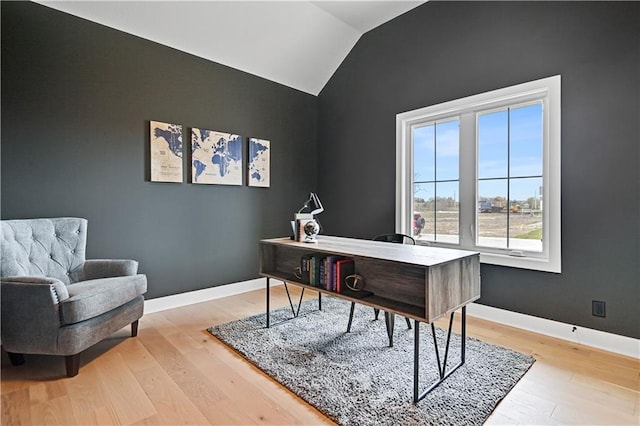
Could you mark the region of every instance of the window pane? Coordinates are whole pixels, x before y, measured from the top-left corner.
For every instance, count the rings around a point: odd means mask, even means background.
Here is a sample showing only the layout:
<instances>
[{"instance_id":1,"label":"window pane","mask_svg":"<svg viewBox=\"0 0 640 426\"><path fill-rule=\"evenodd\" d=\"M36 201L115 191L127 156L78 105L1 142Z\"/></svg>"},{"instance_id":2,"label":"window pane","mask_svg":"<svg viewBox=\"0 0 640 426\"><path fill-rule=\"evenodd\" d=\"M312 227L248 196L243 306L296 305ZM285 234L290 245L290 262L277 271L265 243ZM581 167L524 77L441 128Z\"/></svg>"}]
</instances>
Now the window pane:
<instances>
[{"instance_id":1,"label":"window pane","mask_svg":"<svg viewBox=\"0 0 640 426\"><path fill-rule=\"evenodd\" d=\"M486 178L507 177L508 143L508 110L502 110L496 112L481 114L478 115L478 178Z\"/></svg>"},{"instance_id":2,"label":"window pane","mask_svg":"<svg viewBox=\"0 0 640 426\"><path fill-rule=\"evenodd\" d=\"M516 108L510 109L510 177L527 176L542 176L542 151L543 147L542 110L542 103Z\"/></svg>"},{"instance_id":3,"label":"window pane","mask_svg":"<svg viewBox=\"0 0 640 426\"><path fill-rule=\"evenodd\" d=\"M477 244L481 246L501 248L507 248L507 186L507 179L478 181L478 202L477 227Z\"/></svg>"},{"instance_id":4,"label":"window pane","mask_svg":"<svg viewBox=\"0 0 640 426\"><path fill-rule=\"evenodd\" d=\"M414 127L412 137L413 141L414 157L414 181L418 182L425 181L431 181L435 180L435 126L433 125Z\"/></svg>"},{"instance_id":5,"label":"window pane","mask_svg":"<svg viewBox=\"0 0 640 426\"><path fill-rule=\"evenodd\" d=\"M459 179L459 119L447 122L436 124L436 180L455 180Z\"/></svg>"},{"instance_id":6,"label":"window pane","mask_svg":"<svg viewBox=\"0 0 640 426\"><path fill-rule=\"evenodd\" d=\"M420 183L414 185L414 200L412 224L412 235L417 238L424 239L431 241L435 241L435 204L434 200L435 194L435 183Z\"/></svg>"},{"instance_id":7,"label":"window pane","mask_svg":"<svg viewBox=\"0 0 640 426\"><path fill-rule=\"evenodd\" d=\"M509 248L516 250L524 250L542 252L543 221L542 218L542 208L540 194L542 186L542 178L533 178L531 179L512 179L510 183L510 191L509 244Z\"/></svg>"},{"instance_id":8,"label":"window pane","mask_svg":"<svg viewBox=\"0 0 640 426\"><path fill-rule=\"evenodd\" d=\"M435 240L441 242L459 244L459 238L459 182L452 182L436 183L436 189L435 224Z\"/></svg>"}]
</instances>

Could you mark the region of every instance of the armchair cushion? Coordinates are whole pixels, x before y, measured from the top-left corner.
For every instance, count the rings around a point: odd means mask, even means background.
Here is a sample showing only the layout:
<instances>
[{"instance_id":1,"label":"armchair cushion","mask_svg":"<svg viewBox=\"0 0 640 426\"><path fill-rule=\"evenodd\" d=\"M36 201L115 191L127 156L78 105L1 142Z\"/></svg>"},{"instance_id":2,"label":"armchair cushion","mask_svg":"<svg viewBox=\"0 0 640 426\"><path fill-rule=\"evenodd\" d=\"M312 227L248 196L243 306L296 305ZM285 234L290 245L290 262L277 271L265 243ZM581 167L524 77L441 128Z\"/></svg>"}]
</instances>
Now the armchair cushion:
<instances>
[{"instance_id":1,"label":"armchair cushion","mask_svg":"<svg viewBox=\"0 0 640 426\"><path fill-rule=\"evenodd\" d=\"M146 275L139 274L130 276L103 278L79 282L67 286L69 297L60 304L62 325L67 325L76 323L93 318L125 304L140 295L144 294L147 289Z\"/></svg>"},{"instance_id":2,"label":"armchair cushion","mask_svg":"<svg viewBox=\"0 0 640 426\"><path fill-rule=\"evenodd\" d=\"M91 280L100 278L104 278L124 276L129 276L137 274L138 266L138 262L133 260L123 259L91 259L84 262L82 270L83 275L82 280Z\"/></svg>"}]
</instances>

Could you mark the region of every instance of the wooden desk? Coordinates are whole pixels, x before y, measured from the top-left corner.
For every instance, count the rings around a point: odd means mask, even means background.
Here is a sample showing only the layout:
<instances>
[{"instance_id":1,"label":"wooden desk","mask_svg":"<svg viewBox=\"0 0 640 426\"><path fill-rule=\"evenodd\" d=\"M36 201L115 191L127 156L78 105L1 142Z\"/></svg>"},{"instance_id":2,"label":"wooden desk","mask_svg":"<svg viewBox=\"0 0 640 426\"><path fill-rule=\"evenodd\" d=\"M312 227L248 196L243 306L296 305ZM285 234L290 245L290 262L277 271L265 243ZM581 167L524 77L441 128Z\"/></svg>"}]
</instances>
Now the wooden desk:
<instances>
[{"instance_id":1,"label":"wooden desk","mask_svg":"<svg viewBox=\"0 0 640 426\"><path fill-rule=\"evenodd\" d=\"M414 355L414 402L419 401L464 363L466 332L466 305L480 298L480 276L479 253L470 251L447 249L326 236L319 236L317 243L296 242L287 238L260 240L260 274L267 278L267 327L269 327L269 282L272 278L359 303L414 319L415 323ZM337 255L353 258L356 273L364 277L367 289L375 294L364 298L355 298L302 283L295 275L295 270L300 264L301 257L307 254ZM443 366L440 362L440 355L434 338L440 379L419 396L418 387L419 322L430 323L435 337L433 321L450 314L449 328ZM454 313L458 308L462 308L462 331L461 362L447 372L446 367L451 329Z\"/></svg>"}]
</instances>

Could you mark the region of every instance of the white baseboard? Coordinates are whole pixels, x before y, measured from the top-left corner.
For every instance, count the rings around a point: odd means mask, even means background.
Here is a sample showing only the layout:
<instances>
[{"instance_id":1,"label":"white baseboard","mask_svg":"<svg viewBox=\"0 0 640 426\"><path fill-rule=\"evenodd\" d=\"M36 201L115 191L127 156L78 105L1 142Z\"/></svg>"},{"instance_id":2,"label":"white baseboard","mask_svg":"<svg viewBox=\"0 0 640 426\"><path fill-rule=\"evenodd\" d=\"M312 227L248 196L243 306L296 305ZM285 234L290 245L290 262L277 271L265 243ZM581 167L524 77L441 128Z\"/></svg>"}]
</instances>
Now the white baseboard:
<instances>
[{"instance_id":1,"label":"white baseboard","mask_svg":"<svg viewBox=\"0 0 640 426\"><path fill-rule=\"evenodd\" d=\"M640 358L640 340L632 338L574 325L541 318L483 305L472 302L467 308L468 315L494 322L561 339L567 341L600 349L635 358Z\"/></svg>"},{"instance_id":2,"label":"white baseboard","mask_svg":"<svg viewBox=\"0 0 640 426\"><path fill-rule=\"evenodd\" d=\"M597 348L635 358L640 358L640 340L628 337L577 326L478 304L474 303L467 306L467 315L506 325L580 344ZM168 296L152 299L145 301L145 313L147 314L234 295L265 288L265 278L258 278L252 280L224 285ZM271 285L282 285L282 282L271 279Z\"/></svg>"},{"instance_id":3,"label":"white baseboard","mask_svg":"<svg viewBox=\"0 0 640 426\"><path fill-rule=\"evenodd\" d=\"M211 300L235 295L259 289L264 289L266 285L266 278L258 278L252 280L213 287L157 298L146 300L144 311L147 314L180 307ZM282 282L271 279L271 285L282 285Z\"/></svg>"}]
</instances>

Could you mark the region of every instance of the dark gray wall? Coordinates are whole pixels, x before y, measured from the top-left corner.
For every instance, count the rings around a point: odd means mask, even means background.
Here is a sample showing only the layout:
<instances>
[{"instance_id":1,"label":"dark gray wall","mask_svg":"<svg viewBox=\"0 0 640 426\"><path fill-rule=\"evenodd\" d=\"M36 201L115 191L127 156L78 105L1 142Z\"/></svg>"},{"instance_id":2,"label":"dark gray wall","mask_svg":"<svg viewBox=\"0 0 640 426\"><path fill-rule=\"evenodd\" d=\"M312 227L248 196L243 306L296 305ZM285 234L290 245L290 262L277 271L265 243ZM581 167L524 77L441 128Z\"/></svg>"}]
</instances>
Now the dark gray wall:
<instances>
[{"instance_id":1,"label":"dark gray wall","mask_svg":"<svg viewBox=\"0 0 640 426\"><path fill-rule=\"evenodd\" d=\"M640 93L640 3L584 2L430 2L364 35L319 95L319 140L318 188L327 211L321 216L327 233L364 238L394 230L395 178L395 117L397 113L561 73L562 79L562 275L482 265L482 304L638 338L640 334L638 311L640 304L639 222L640 190L639 171ZM607 318L591 317L592 299L607 301Z\"/></svg>"},{"instance_id":2,"label":"dark gray wall","mask_svg":"<svg viewBox=\"0 0 640 426\"><path fill-rule=\"evenodd\" d=\"M71 215L89 219L88 258L121 257L137 259L149 282L149 298L254 278L258 272L257 239L288 234L288 220L316 185L316 164L300 159L313 158L316 152L317 98L284 86L29 2L2 2L2 187L2 219ZM267 189L237 186L149 183L149 119L236 133L272 140L271 187ZM191 171L185 157L185 181Z\"/></svg>"}]
</instances>

